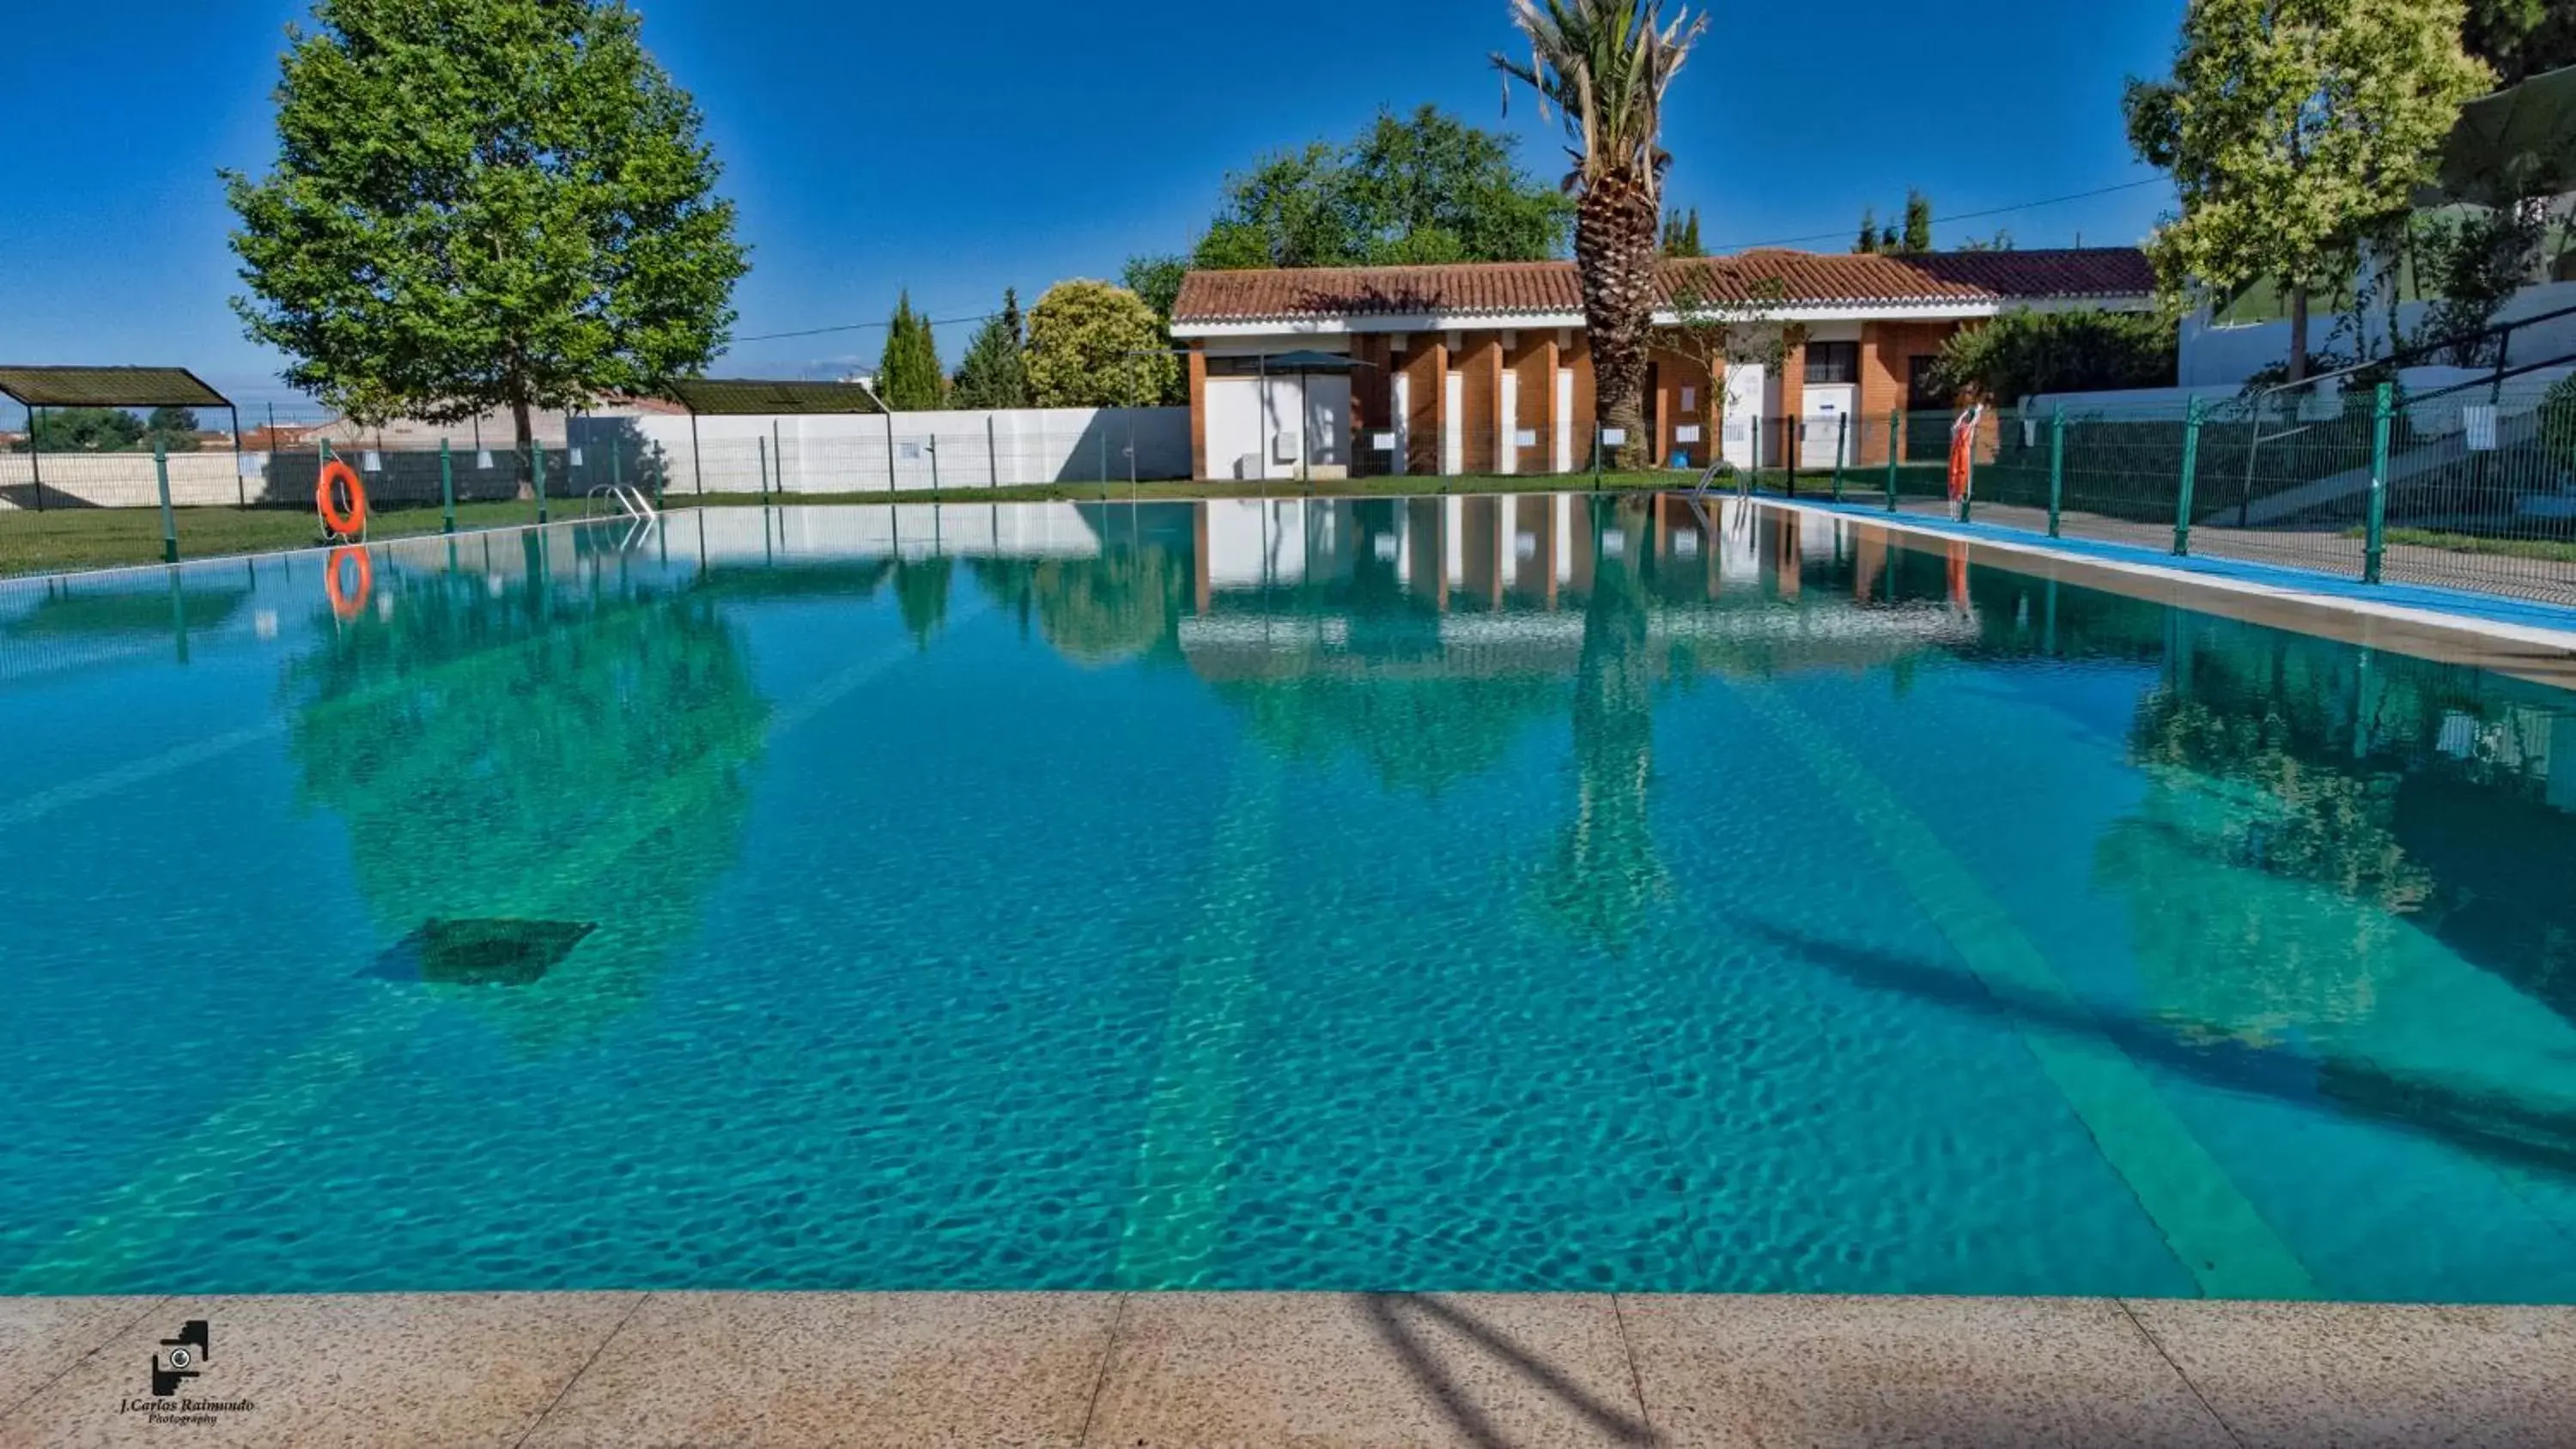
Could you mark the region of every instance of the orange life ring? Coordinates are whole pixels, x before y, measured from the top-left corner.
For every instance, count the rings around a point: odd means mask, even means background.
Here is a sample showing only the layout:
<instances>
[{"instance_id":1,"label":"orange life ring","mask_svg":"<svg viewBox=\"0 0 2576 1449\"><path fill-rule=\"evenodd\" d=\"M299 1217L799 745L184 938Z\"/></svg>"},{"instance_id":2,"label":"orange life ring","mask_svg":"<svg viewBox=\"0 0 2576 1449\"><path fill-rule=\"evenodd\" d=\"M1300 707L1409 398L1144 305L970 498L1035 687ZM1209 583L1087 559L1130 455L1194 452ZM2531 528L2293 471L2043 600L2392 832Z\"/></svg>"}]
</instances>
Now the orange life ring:
<instances>
[{"instance_id":1,"label":"orange life ring","mask_svg":"<svg viewBox=\"0 0 2576 1449\"><path fill-rule=\"evenodd\" d=\"M357 472L344 461L334 458L322 467L317 488L317 509L326 528L335 535L353 538L363 530L367 518L368 502L363 484ZM345 488L349 501L349 508L343 513L334 486L335 482Z\"/></svg>"},{"instance_id":2,"label":"orange life ring","mask_svg":"<svg viewBox=\"0 0 2576 1449\"><path fill-rule=\"evenodd\" d=\"M334 615L343 620L353 620L361 615L371 595L372 587L372 566L370 554L363 547L345 546L333 549L326 561L326 593ZM354 595L344 592L342 585L343 565L352 560L356 566Z\"/></svg>"},{"instance_id":3,"label":"orange life ring","mask_svg":"<svg viewBox=\"0 0 2576 1449\"><path fill-rule=\"evenodd\" d=\"M1951 438L1948 472L1948 498L1955 503L1965 498L1971 485L1973 452L1982 408L1976 408L1962 414L1954 423Z\"/></svg>"}]
</instances>

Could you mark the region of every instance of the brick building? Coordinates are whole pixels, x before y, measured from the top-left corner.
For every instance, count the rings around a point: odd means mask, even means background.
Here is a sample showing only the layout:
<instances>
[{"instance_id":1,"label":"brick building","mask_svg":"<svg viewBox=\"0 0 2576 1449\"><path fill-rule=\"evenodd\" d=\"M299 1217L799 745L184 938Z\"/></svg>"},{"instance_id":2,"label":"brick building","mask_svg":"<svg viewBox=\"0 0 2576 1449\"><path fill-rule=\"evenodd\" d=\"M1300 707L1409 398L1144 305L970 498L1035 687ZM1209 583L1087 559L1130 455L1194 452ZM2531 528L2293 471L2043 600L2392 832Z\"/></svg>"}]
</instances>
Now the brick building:
<instances>
[{"instance_id":1,"label":"brick building","mask_svg":"<svg viewBox=\"0 0 2576 1449\"><path fill-rule=\"evenodd\" d=\"M1577 272L1571 261L1413 267L1190 272L1178 296L1171 331L1186 346L1195 468L1199 477L1568 472L1589 466L1596 417ZM1651 356L1646 409L1652 456L1659 465L1698 465L1716 450L1740 466L1779 466L1793 447L1803 467L1885 460L1891 410L1946 407L1952 399L1934 394L1925 371L1949 334L2010 309L2151 307L2154 278L2143 255L2132 247L1890 256L1759 250L1723 258L1664 261L1658 324L1677 328L1676 296L1745 324L1795 323L1805 336L1776 371L1748 363L1723 364L1716 379L1679 332L1668 331Z\"/></svg>"}]
</instances>

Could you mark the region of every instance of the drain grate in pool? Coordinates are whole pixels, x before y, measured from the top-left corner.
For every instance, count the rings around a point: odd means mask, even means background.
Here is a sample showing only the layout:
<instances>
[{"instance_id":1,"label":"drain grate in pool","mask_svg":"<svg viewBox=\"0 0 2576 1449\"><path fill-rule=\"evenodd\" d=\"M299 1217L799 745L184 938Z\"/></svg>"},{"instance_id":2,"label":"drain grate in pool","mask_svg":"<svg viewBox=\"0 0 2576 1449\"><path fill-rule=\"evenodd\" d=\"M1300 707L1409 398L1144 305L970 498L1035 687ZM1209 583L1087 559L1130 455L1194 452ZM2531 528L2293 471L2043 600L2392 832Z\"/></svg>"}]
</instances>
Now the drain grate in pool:
<instances>
[{"instance_id":1,"label":"drain grate in pool","mask_svg":"<svg viewBox=\"0 0 2576 1449\"><path fill-rule=\"evenodd\" d=\"M539 980L597 927L594 923L500 918L431 920L388 950L363 974L390 980L471 985L525 986Z\"/></svg>"}]
</instances>

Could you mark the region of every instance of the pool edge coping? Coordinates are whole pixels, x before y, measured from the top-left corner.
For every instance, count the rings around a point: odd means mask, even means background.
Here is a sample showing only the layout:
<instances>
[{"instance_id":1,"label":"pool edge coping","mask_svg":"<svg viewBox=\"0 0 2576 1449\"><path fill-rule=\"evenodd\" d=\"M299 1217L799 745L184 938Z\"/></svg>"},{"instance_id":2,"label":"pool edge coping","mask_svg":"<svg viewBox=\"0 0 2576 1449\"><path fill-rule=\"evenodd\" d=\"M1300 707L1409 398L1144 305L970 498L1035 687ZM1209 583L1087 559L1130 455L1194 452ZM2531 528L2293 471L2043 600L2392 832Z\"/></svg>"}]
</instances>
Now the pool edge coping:
<instances>
[{"instance_id":1,"label":"pool edge coping","mask_svg":"<svg viewBox=\"0 0 2576 1449\"><path fill-rule=\"evenodd\" d=\"M2192 559L2200 567L2184 567L2137 546L2105 541L2053 539L2021 530L1914 514L1885 512L1863 505L1757 495L1751 501L1763 506L2092 567L2111 569L2172 584L2292 603L2410 625L2524 644L2576 655L2576 610L2500 595L2489 596L2432 585L2398 585L2411 591L2458 593L2464 605L2484 599L2525 609L2565 614L2568 624L2560 628L2487 617L2464 608L2458 611L2360 597L2353 591L2373 586L2282 565L2227 559ZM2247 577L2248 569L2271 577Z\"/></svg>"}]
</instances>

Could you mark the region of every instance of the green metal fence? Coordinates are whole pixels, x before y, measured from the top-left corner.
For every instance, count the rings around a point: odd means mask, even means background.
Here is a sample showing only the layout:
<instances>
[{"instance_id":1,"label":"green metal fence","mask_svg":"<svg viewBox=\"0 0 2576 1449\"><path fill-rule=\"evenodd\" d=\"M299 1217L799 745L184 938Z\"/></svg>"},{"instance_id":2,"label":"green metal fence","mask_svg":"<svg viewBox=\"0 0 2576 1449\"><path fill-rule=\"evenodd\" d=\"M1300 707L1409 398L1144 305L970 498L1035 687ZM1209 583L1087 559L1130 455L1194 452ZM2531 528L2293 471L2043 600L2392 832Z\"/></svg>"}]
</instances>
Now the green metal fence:
<instances>
[{"instance_id":1,"label":"green metal fence","mask_svg":"<svg viewBox=\"0 0 2576 1449\"><path fill-rule=\"evenodd\" d=\"M2319 391L2289 389L2195 403L1992 411L1978 423L1967 499L1952 499L1948 472L1953 413L1890 414L1868 426L1851 474L1873 478L1878 499L1888 510L1940 513L2032 532L2287 565L2363 579L2428 583L2576 604L2576 381L2530 373L2413 392L2390 383Z\"/></svg>"}]
</instances>

